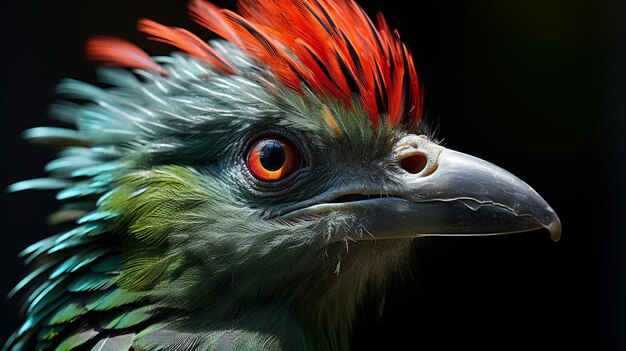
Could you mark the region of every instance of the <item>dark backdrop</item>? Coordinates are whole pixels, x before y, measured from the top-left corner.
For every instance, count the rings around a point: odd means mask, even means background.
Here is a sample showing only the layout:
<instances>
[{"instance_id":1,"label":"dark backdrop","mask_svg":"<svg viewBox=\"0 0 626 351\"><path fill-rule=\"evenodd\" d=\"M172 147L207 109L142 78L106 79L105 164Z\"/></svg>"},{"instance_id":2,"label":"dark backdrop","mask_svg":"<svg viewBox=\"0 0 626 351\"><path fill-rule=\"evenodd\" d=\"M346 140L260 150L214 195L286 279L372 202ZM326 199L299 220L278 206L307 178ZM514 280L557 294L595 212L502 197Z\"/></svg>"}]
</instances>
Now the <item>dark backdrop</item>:
<instances>
[{"instance_id":1,"label":"dark backdrop","mask_svg":"<svg viewBox=\"0 0 626 351\"><path fill-rule=\"evenodd\" d=\"M387 292L385 313L378 319L375 304L366 304L353 338L354 349L397 348L403 345L422 350L483 349L626 349L624 294L625 245L623 212L626 108L624 36L626 32L626 7L619 1L546 0L514 1L412 1L360 1L370 14L383 10L391 26L398 28L405 42L412 48L418 72L426 88L426 105L430 122L440 125L439 134L448 146L494 162L526 180L552 205L563 221L563 239L554 244L543 231L501 237L440 239L416 245L412 279L391 279ZM46 118L46 107L53 99L52 87L62 76L94 81L93 65L84 60L83 43L91 35L110 34L128 38L154 53L168 53L165 46L147 42L135 29L135 19L145 16L169 24L190 28L208 38L208 33L187 19L184 0L119 0L1 1L1 109L0 188L27 178L43 176L42 165L54 156L51 151L21 142L19 132L29 127L55 124ZM5 295L26 271L16 256L22 248L54 232L43 220L55 206L52 192L0 194L2 227L0 294ZM18 301L1 299L0 338L5 339L18 324ZM215 1L218 5L233 8L233 1Z\"/></svg>"}]
</instances>

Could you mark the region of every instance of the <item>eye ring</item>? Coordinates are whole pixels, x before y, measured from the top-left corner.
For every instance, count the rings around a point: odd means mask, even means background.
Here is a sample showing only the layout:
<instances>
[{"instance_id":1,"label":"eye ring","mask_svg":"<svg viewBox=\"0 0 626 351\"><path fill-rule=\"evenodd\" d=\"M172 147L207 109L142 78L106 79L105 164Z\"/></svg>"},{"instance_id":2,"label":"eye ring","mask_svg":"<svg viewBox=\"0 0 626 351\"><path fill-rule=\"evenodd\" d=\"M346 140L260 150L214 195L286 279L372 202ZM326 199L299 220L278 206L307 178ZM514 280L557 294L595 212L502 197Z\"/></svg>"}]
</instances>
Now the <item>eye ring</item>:
<instances>
[{"instance_id":1,"label":"eye ring","mask_svg":"<svg viewBox=\"0 0 626 351\"><path fill-rule=\"evenodd\" d=\"M260 197L283 195L292 191L308 179L314 167L314 160L306 137L300 132L296 130L290 130L280 126L272 125L268 125L251 131L242 139L246 141L241 146L239 153L239 162L241 173L244 176L240 179L247 181L242 185L252 193ZM259 178L254 175L249 166L248 159L248 155L257 143L264 139L279 139L291 145L294 151L298 156L299 162L292 172L286 172L284 176L280 180L272 181L266 181Z\"/></svg>"},{"instance_id":2,"label":"eye ring","mask_svg":"<svg viewBox=\"0 0 626 351\"><path fill-rule=\"evenodd\" d=\"M251 174L260 181L267 182L277 182L289 176L300 167L300 155L296 148L291 142L276 136L269 136L257 140L248 151L246 159L248 168Z\"/></svg>"}]
</instances>

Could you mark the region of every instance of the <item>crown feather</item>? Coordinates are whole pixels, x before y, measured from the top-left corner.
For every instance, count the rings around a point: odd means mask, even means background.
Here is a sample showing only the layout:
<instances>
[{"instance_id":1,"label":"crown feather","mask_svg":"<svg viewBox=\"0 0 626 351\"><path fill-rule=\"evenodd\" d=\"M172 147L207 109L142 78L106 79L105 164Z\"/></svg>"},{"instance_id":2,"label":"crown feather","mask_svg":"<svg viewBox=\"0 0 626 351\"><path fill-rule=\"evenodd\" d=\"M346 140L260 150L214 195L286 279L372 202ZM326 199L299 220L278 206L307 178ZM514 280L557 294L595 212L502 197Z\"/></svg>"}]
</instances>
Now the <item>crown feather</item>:
<instances>
[{"instance_id":1,"label":"crown feather","mask_svg":"<svg viewBox=\"0 0 626 351\"><path fill-rule=\"evenodd\" d=\"M143 50L135 45L125 40L113 37L102 36L92 38L87 42L86 47L87 56L94 61L98 61L107 65L120 67L142 69L150 71L154 71L167 76L167 72L160 66Z\"/></svg>"},{"instance_id":2,"label":"crown feather","mask_svg":"<svg viewBox=\"0 0 626 351\"><path fill-rule=\"evenodd\" d=\"M174 46L183 51L195 57L200 58L214 65L215 67L228 74L235 74L235 69L233 65L226 60L213 48L206 42L187 30L180 28L168 27L151 20L145 19L140 19L137 25L139 30L149 35L150 39L168 44Z\"/></svg>"},{"instance_id":3,"label":"crown feather","mask_svg":"<svg viewBox=\"0 0 626 351\"><path fill-rule=\"evenodd\" d=\"M398 32L391 29L381 14L377 14L377 25L373 23L362 8L351 0L240 0L238 4L238 14L218 7L204 0L193 0L188 4L192 19L224 39L233 43L249 56L265 65L286 86L302 94L303 85L320 96L337 100L349 107L356 103L365 111L375 129L384 118L394 127L403 123L419 123L422 115L423 93L413 62L411 53L401 41ZM146 19L138 21L138 28L149 35L151 39L172 45L192 56L210 63L218 70L226 74L239 74L237 68L211 46L195 35L183 29L168 27ZM163 69L151 60L141 49L118 39L109 39L110 48L106 48L103 38L92 42L88 50L92 57L109 64L134 68L142 68L164 73Z\"/></svg>"},{"instance_id":4,"label":"crown feather","mask_svg":"<svg viewBox=\"0 0 626 351\"><path fill-rule=\"evenodd\" d=\"M423 94L409 51L401 41L397 32L391 30L381 14L377 16L378 27L374 25L361 7L351 0L271 0L267 1L253 0L241 0L238 5L239 15L218 8L202 0L193 0L190 5L191 14L198 22L219 35L237 44L250 55L266 63L278 78L290 87L299 91L301 82L323 96L331 96L350 105L355 95L373 123L377 127L381 115L385 115L394 126L408 120L417 120L421 119Z\"/></svg>"}]
</instances>

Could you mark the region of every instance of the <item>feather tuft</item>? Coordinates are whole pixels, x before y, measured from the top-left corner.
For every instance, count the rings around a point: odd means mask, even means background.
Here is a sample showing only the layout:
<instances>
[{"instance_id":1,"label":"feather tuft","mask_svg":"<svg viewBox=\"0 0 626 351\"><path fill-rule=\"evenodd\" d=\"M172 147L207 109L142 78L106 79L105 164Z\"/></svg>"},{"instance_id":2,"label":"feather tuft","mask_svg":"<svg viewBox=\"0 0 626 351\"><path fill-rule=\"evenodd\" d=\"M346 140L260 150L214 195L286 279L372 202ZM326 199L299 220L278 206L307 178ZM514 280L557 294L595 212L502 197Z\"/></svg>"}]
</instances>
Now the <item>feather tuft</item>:
<instances>
[{"instance_id":1,"label":"feather tuft","mask_svg":"<svg viewBox=\"0 0 626 351\"><path fill-rule=\"evenodd\" d=\"M183 51L193 56L210 63L223 72L231 75L235 74L236 68L230 63L218 52L204 41L192 33L184 29L164 26L154 21L147 19L142 19L138 21L138 29L148 34L150 39L168 44L174 46Z\"/></svg>"},{"instance_id":2,"label":"feather tuft","mask_svg":"<svg viewBox=\"0 0 626 351\"><path fill-rule=\"evenodd\" d=\"M379 14L376 28L365 12L352 0L333 1L325 0L240 0L238 4L240 15L217 7L203 0L194 0L188 5L193 19L203 26L235 44L253 57L267 65L285 85L301 93L300 84L305 84L313 91L325 96L332 96L350 107L355 96L369 117L374 127L378 126L381 116L387 116L391 125L421 121L423 93L412 60L411 54L401 41L397 32L390 29L383 17Z\"/></svg>"},{"instance_id":3,"label":"feather tuft","mask_svg":"<svg viewBox=\"0 0 626 351\"><path fill-rule=\"evenodd\" d=\"M92 60L101 62L106 65L154 71L167 77L167 72L160 66L144 51L135 45L125 40L113 37L96 37L90 39L86 45L87 56Z\"/></svg>"}]
</instances>

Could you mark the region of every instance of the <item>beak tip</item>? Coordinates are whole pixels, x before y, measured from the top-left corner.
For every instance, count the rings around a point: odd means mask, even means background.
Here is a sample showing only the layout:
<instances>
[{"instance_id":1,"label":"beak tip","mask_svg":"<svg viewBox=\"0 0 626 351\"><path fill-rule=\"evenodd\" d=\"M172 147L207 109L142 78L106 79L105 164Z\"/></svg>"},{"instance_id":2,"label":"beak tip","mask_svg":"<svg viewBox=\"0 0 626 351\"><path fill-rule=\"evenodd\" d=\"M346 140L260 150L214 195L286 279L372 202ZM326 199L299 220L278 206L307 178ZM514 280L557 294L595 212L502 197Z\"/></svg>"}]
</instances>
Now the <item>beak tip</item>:
<instances>
[{"instance_id":1,"label":"beak tip","mask_svg":"<svg viewBox=\"0 0 626 351\"><path fill-rule=\"evenodd\" d=\"M557 217L547 225L544 225L546 229L550 232L550 236L551 238L554 242L558 242L561 238L562 228L560 220Z\"/></svg>"}]
</instances>

